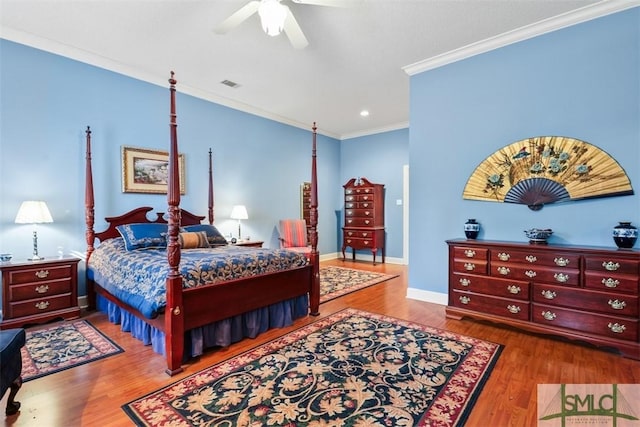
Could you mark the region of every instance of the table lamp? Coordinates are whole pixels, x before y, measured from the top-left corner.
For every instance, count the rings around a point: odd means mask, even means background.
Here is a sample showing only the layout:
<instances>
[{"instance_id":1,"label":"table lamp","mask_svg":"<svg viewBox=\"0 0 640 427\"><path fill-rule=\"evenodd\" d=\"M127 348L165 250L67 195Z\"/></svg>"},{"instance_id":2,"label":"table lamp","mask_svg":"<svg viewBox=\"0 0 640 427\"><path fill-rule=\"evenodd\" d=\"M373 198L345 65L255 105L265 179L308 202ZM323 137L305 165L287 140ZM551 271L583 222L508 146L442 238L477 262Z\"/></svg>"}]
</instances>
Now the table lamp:
<instances>
[{"instance_id":1,"label":"table lamp","mask_svg":"<svg viewBox=\"0 0 640 427\"><path fill-rule=\"evenodd\" d=\"M52 217L48 208L44 201L23 201L16 216L15 221L16 224L33 224L34 227L33 232L33 256L28 260L33 261L38 261L45 258L38 256L37 237L37 224L44 223L52 223L53 221Z\"/></svg>"},{"instance_id":2,"label":"table lamp","mask_svg":"<svg viewBox=\"0 0 640 427\"><path fill-rule=\"evenodd\" d=\"M231 219L237 219L238 221L238 240L241 240L241 220L246 219L248 219L248 214L245 206L243 205L235 205L233 207L230 215Z\"/></svg>"}]
</instances>

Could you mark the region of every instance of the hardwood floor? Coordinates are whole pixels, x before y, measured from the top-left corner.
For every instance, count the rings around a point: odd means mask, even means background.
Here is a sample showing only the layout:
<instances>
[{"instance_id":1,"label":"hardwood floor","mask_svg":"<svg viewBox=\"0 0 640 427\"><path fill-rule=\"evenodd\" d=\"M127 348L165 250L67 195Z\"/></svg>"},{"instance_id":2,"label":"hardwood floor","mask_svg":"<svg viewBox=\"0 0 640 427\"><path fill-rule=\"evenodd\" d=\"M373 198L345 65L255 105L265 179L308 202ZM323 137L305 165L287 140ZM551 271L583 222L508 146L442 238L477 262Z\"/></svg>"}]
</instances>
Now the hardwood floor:
<instances>
[{"instance_id":1,"label":"hardwood floor","mask_svg":"<svg viewBox=\"0 0 640 427\"><path fill-rule=\"evenodd\" d=\"M334 265L399 274L399 277L322 304L320 310L323 316L351 307L404 319L503 344L504 349L467 422L467 426L535 426L537 411L537 384L584 383L640 383L640 362L586 346L541 336L527 334L503 327L466 320L460 321L446 319L443 306L407 299L406 294L408 275L406 266L387 264L375 265L362 261L330 260L322 265ZM90 313L83 316L122 347L124 353L25 383L17 396L22 405L19 415L5 418L5 426L124 426L132 424L121 408L122 405L206 367L240 353L317 319L313 317L299 319L292 327L269 331L253 340L245 340L227 348L209 352L198 360L185 366L185 372L170 378L164 372L164 359L107 321L102 313ZM6 394L0 404L3 413L6 405Z\"/></svg>"}]
</instances>

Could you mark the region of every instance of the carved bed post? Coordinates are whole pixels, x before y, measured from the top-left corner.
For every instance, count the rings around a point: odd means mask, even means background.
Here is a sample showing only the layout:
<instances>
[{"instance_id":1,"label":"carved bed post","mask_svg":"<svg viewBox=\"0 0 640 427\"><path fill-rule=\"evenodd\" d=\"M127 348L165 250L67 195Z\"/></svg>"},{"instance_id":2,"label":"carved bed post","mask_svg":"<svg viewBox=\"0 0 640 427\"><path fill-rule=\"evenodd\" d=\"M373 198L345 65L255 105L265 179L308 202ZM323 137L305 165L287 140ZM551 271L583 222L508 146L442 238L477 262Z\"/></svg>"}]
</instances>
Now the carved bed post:
<instances>
[{"instance_id":1,"label":"carved bed post","mask_svg":"<svg viewBox=\"0 0 640 427\"><path fill-rule=\"evenodd\" d=\"M91 133L90 126L87 126L86 133L86 150L85 195L85 214L86 230L85 234L87 246L85 264L85 269L94 250L95 235L94 226L94 194L92 172L91 145ZM86 287L88 303L88 309L93 311L96 307L95 294L93 283L86 279Z\"/></svg>"},{"instance_id":2,"label":"carved bed post","mask_svg":"<svg viewBox=\"0 0 640 427\"><path fill-rule=\"evenodd\" d=\"M178 159L177 128L175 101L175 86L177 82L174 78L173 70L169 79L170 87L170 139L169 162L169 179L167 196L168 206L168 229L167 258L169 266L169 271L166 281L166 305L164 318L165 326L165 349L167 364L167 374L173 375L182 371L182 362L184 350L184 314L182 296L182 277L178 269L181 253L178 237L180 224L180 189Z\"/></svg>"},{"instance_id":3,"label":"carved bed post","mask_svg":"<svg viewBox=\"0 0 640 427\"><path fill-rule=\"evenodd\" d=\"M319 315L320 282L319 263L319 254L317 248L318 236L317 229L318 219L317 180L316 155L316 145L317 129L315 121L312 128L313 132L312 145L311 191L310 198L310 228L311 252L310 257L313 267L312 276L312 285L310 295L310 314L315 316Z\"/></svg>"},{"instance_id":4,"label":"carved bed post","mask_svg":"<svg viewBox=\"0 0 640 427\"><path fill-rule=\"evenodd\" d=\"M213 185L212 162L212 151L209 147L209 164L208 177L209 181L208 182L209 187L208 190L208 216L209 224L214 224L214 200Z\"/></svg>"}]
</instances>

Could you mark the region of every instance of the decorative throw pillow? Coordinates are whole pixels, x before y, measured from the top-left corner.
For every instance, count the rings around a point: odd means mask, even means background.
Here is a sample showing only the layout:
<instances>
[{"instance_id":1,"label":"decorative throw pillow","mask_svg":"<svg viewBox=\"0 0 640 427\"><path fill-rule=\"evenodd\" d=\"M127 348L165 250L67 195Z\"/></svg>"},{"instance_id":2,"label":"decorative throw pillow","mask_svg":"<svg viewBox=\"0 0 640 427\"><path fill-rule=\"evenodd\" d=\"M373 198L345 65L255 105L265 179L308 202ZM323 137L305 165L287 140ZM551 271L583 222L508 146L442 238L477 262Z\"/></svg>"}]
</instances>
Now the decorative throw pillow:
<instances>
[{"instance_id":1,"label":"decorative throw pillow","mask_svg":"<svg viewBox=\"0 0 640 427\"><path fill-rule=\"evenodd\" d=\"M166 240L167 230L168 232L167 224L145 223L135 223L133 224L129 224L117 226L116 228L122 237L125 243L125 247L128 251L140 249L149 249L166 248L167 245Z\"/></svg>"},{"instance_id":2,"label":"decorative throw pillow","mask_svg":"<svg viewBox=\"0 0 640 427\"><path fill-rule=\"evenodd\" d=\"M210 247L208 242L206 233L203 230L198 232L181 232L178 237L179 243L182 249L206 248Z\"/></svg>"},{"instance_id":3,"label":"decorative throw pillow","mask_svg":"<svg viewBox=\"0 0 640 427\"><path fill-rule=\"evenodd\" d=\"M206 224L196 224L196 225L183 226L181 231L190 232L197 232L202 231L206 233L208 242L211 247L219 246L223 246L228 244L225 238L214 225Z\"/></svg>"}]
</instances>

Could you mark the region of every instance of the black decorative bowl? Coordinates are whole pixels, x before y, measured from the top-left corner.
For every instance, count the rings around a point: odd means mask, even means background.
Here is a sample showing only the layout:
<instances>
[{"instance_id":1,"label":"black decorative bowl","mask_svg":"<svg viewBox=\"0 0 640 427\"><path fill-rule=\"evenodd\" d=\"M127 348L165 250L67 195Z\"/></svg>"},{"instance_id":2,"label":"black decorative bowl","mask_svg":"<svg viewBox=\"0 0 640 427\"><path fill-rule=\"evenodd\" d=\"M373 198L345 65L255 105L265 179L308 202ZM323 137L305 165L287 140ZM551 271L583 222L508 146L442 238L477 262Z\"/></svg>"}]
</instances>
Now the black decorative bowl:
<instances>
[{"instance_id":1,"label":"black decorative bowl","mask_svg":"<svg viewBox=\"0 0 640 427\"><path fill-rule=\"evenodd\" d=\"M4 254L0 254L0 262L7 262L11 260L12 258L12 254L8 253L2 253Z\"/></svg>"},{"instance_id":2,"label":"black decorative bowl","mask_svg":"<svg viewBox=\"0 0 640 427\"><path fill-rule=\"evenodd\" d=\"M528 230L524 230L525 235L529 238L529 243L540 244L546 244L548 239L554 232L550 229L545 229L533 228Z\"/></svg>"}]
</instances>

